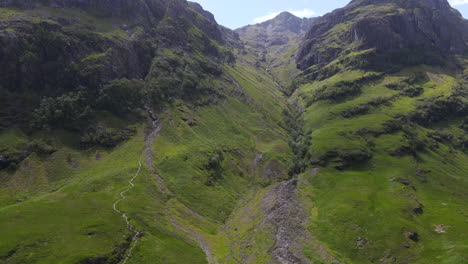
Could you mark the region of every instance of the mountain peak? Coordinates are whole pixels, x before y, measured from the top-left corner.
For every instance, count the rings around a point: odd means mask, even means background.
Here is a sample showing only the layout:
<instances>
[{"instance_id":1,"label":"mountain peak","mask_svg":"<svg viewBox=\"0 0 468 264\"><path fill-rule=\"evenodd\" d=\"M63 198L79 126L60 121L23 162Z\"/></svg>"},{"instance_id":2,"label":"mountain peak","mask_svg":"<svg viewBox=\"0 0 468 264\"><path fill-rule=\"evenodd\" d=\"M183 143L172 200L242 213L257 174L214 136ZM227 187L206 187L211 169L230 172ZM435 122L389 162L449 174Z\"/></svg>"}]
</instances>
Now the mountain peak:
<instances>
[{"instance_id":1,"label":"mountain peak","mask_svg":"<svg viewBox=\"0 0 468 264\"><path fill-rule=\"evenodd\" d=\"M275 17L274 19L278 19L291 18L300 18L287 11L284 11L282 12Z\"/></svg>"},{"instance_id":2,"label":"mountain peak","mask_svg":"<svg viewBox=\"0 0 468 264\"><path fill-rule=\"evenodd\" d=\"M283 11L274 18L255 25L250 25L237 29L236 32L245 40L252 43L255 42L259 45L263 46L266 42L268 46L272 46L285 44L291 39L303 35L309 28L315 18L300 18L287 11Z\"/></svg>"},{"instance_id":3,"label":"mountain peak","mask_svg":"<svg viewBox=\"0 0 468 264\"><path fill-rule=\"evenodd\" d=\"M245 26L236 30L247 49L254 50L259 56L260 61L266 63L264 66L269 70L282 72L286 68L285 76L293 76L297 73L294 53L295 54L303 37L315 19L316 18L300 18L289 12L285 11L280 13L273 18L267 21L258 24ZM278 80L280 87L284 92L284 87L290 87L290 80Z\"/></svg>"}]
</instances>

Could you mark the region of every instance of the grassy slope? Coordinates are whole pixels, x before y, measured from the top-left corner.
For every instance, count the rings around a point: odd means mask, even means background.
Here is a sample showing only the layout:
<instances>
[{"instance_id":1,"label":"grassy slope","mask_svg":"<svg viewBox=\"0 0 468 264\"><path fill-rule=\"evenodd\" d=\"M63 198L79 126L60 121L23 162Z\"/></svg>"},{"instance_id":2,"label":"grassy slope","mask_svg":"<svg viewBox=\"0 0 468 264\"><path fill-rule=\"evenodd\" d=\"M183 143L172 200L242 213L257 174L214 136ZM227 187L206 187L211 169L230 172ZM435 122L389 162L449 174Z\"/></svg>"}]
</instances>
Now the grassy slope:
<instances>
[{"instance_id":1,"label":"grassy slope","mask_svg":"<svg viewBox=\"0 0 468 264\"><path fill-rule=\"evenodd\" d=\"M236 222L236 215L256 192L286 176L286 165L289 158L289 149L286 143L287 133L280 127L283 96L274 87L272 81L267 79L254 67L240 63L227 69L231 76L219 81L217 85L229 96L214 105L196 107L180 102L176 103L164 113L162 129L153 147L156 151L154 165L172 194L167 197L158 192L158 183L145 164L135 181L136 187L127 193L127 199L120 203L118 207L128 214L132 222L144 235L138 243L128 263L206 263L206 258L193 237L173 227L166 210L166 202L173 218L184 227L197 233L208 243L215 259L222 263L236 263L239 253L234 250L228 237L234 235L245 236L250 229L235 232L233 225L224 224ZM73 138L77 135L60 136L58 140L59 151L48 157L31 156L20 164L17 171L2 171L0 177L3 186L0 190L0 259L6 263L76 263L87 258L109 256L130 236L121 217L112 210L112 205L136 171L144 149L144 134L141 128L137 136L112 150L94 149L83 151L72 147L66 138ZM211 187L206 184L211 171L206 167L211 157L218 152L223 152L222 175ZM1 142L13 142L11 148L31 139L15 131L6 131L0 135ZM272 164L279 177L273 177L263 171ZM265 258L263 250L251 254L253 258ZM244 91L239 95L233 80L239 83ZM241 243L242 238L236 238L234 243ZM199 214L201 218L193 216L192 212Z\"/></svg>"},{"instance_id":2,"label":"grassy slope","mask_svg":"<svg viewBox=\"0 0 468 264\"><path fill-rule=\"evenodd\" d=\"M310 231L338 252L351 263L393 263L393 259L398 263L462 263L467 261L466 232L467 201L465 191L468 186L468 156L446 143L440 144L438 148L429 148L431 140L426 135L435 128L415 125L393 132L384 132L384 123L398 115L406 115L412 112L423 99L448 96L457 82L450 74L435 68L421 66L402 71L393 75L387 75L382 79L364 85L358 95L347 97L339 101L322 100L313 103L308 107L305 115L306 123L313 131L311 152L314 158L320 157L331 150L343 155L357 150L370 153L374 156L368 161L342 171L336 170L337 160L332 160L316 175L310 172L303 175L312 185L314 190L310 199L315 206L311 219ZM345 118L341 114L344 110L364 104L380 97L389 97L397 95L398 91L387 88L389 83L398 83L403 79L413 76L415 72L425 72L429 77L413 85L424 88L423 94L413 98L405 96L396 97L388 104L372 107L367 113ZM317 89L325 84L332 85L340 81L361 78L365 73L347 71L320 82L316 82L302 86L295 95L299 101L307 102ZM418 141L425 142L424 148L417 151L415 156L408 154L398 158L389 154L396 149L414 144L409 138L415 133ZM418 233L419 242L414 242L404 235L408 232ZM378 135L354 133L364 129L385 133ZM423 215L415 214L412 210L423 205ZM445 233L438 233L434 230L438 224L444 226ZM407 179L409 186L391 180L399 178ZM459 130L453 126L449 130ZM363 241L359 248L358 240ZM460 121L454 120L457 125Z\"/></svg>"},{"instance_id":3,"label":"grassy slope","mask_svg":"<svg viewBox=\"0 0 468 264\"><path fill-rule=\"evenodd\" d=\"M251 214L256 215L260 214L259 209L251 204L257 204L256 193L263 193L265 187L286 177L286 165L289 158L289 149L286 143L287 136L285 131L277 125L281 122L281 106L284 100L272 81L265 78L260 71L246 63L239 63L227 69L231 77L226 78L230 84L234 79L244 90L241 96L230 97L221 104L193 109L182 103L172 110L155 145L157 151L155 163L160 174L175 197L171 201L171 209L178 222L201 235L210 246L215 260L221 263L237 263L248 254L252 263L266 263L270 258L265 250L272 244L271 237L264 238L260 237L254 238L261 246L254 246L248 253L244 252L246 243L252 239L251 230L259 223L242 221L246 209ZM206 167L211 156L221 151L224 157L222 177L215 182L214 186L206 186L209 172ZM264 169L272 164L279 164L274 170L281 176L268 179L268 174L264 174ZM196 217L183 207L187 207L204 218Z\"/></svg>"},{"instance_id":4,"label":"grassy slope","mask_svg":"<svg viewBox=\"0 0 468 264\"><path fill-rule=\"evenodd\" d=\"M168 211L175 220L187 229L194 231L207 241L215 258L221 262L234 263L240 253L231 253L228 235L246 235L249 229L238 232L223 224L235 222L235 216L256 192L286 176L286 165L289 158L289 149L286 143L287 134L279 125L282 119L281 112L285 101L272 80L249 63L240 63L224 68L227 73L216 85L227 96L213 105L197 107L179 102L170 107L163 117L163 128L153 147L156 151L154 164L171 193L168 197L158 192L158 183L145 164L135 181L136 187L127 193L127 198L118 205L129 216L132 223L143 235L128 263L206 263L206 257L193 237L172 226ZM76 263L92 258L110 257L108 264L119 252L119 248L131 234L126 229L124 220L112 210L112 205L119 197L119 193L128 187L127 182L136 172L139 160L143 158L144 140L143 123L139 133L132 140L113 149L91 149L85 151L75 147L78 135L58 131L54 145L58 145L58 151L51 155L38 156L34 154L19 165L17 171L0 171L0 263ZM113 30L115 21L95 18L82 12L53 10L20 11L9 9L0 9L0 19L10 20L15 18L30 19L34 24L43 21L44 14L52 13L57 17L72 17L87 25L98 26L94 29L105 37L127 39L125 33ZM13 152L33 139L45 140L52 137L48 134L28 136L14 129L0 133L1 146ZM217 152L223 152L222 177L210 186L206 184L211 172L207 167L210 158ZM257 254L266 259L265 253L260 250L251 256ZM93 59L104 54L92 54L88 59ZM273 176L265 172L265 168L275 172ZM192 217L192 212L198 213L201 217ZM68 30L75 30L72 24Z\"/></svg>"},{"instance_id":5,"label":"grassy slope","mask_svg":"<svg viewBox=\"0 0 468 264\"><path fill-rule=\"evenodd\" d=\"M2 227L0 244L1 260L7 263L76 263L86 258L108 256L130 235L122 218L112 210L112 203L117 200L119 192L127 187L127 181L135 174L143 148L143 134L142 130L135 138L111 151L98 151L103 158L96 160L95 150L82 152L64 147L45 160L33 156L24 161L14 176L3 175L7 183L18 182L18 185L29 180L25 177L43 178L45 182L44 192L37 190L21 194L21 188L8 187L0 189L2 194L16 192L16 197L28 197L24 201L2 207L0 221ZM175 263L182 258L197 263L204 263L205 259L202 252L194 245L186 242L172 233L170 224L158 212L158 204L150 201L158 201L160 195L156 191L155 181L144 168L136 180L137 187L128 194L128 199L121 203L119 208L127 212L144 210L145 214L138 217L137 227L144 226L145 234L144 240L163 241L159 246L151 249L153 255L157 254L162 261ZM129 209L136 195L139 203L134 208ZM54 175L65 176L63 180L53 181Z\"/></svg>"}]
</instances>

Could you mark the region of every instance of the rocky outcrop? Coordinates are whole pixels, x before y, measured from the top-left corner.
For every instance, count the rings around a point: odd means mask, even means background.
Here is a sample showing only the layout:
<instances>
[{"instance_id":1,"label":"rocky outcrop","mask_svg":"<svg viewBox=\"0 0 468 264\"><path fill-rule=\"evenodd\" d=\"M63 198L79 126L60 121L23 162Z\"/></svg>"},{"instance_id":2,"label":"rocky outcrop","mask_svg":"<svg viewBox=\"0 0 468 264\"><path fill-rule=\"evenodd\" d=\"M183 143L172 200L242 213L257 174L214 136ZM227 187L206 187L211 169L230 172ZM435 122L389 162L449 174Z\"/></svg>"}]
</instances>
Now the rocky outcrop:
<instances>
[{"instance_id":1,"label":"rocky outcrop","mask_svg":"<svg viewBox=\"0 0 468 264\"><path fill-rule=\"evenodd\" d=\"M59 9L74 8L82 9L88 11L93 11L105 16L116 16L130 18L139 15L144 14L147 16L151 15L154 18L161 18L165 9L160 7L168 1L162 0L83 0L24 0L20 1L14 0L0 0L0 7L12 7L22 9L31 9L47 7Z\"/></svg>"},{"instance_id":2,"label":"rocky outcrop","mask_svg":"<svg viewBox=\"0 0 468 264\"><path fill-rule=\"evenodd\" d=\"M467 24L458 11L452 8L446 0L366 0L354 0L346 7L335 11L317 19L307 33L297 58L299 69L306 69L313 65L325 65L339 57L358 51L373 49L378 53L397 53L403 50L414 50L439 55L461 54L467 49L468 33Z\"/></svg>"},{"instance_id":3,"label":"rocky outcrop","mask_svg":"<svg viewBox=\"0 0 468 264\"><path fill-rule=\"evenodd\" d=\"M188 2L191 8L193 9L204 17L211 22L215 24L217 24L217 23L213 14L203 9L203 8L199 3L193 2Z\"/></svg>"}]
</instances>

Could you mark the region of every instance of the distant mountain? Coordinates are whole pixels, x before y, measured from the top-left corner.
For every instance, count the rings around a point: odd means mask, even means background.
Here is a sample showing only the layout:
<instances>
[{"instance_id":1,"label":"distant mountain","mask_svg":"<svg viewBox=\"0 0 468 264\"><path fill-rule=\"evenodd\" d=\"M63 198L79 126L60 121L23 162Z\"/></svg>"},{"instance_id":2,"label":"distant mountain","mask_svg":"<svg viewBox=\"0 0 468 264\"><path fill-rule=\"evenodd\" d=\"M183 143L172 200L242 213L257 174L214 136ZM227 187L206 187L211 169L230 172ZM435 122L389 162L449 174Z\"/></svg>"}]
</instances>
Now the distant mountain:
<instances>
[{"instance_id":1,"label":"distant mountain","mask_svg":"<svg viewBox=\"0 0 468 264\"><path fill-rule=\"evenodd\" d=\"M253 54L257 54L259 63L257 66L265 68L269 72L270 72L282 90L286 92L291 85L294 78L299 72L296 67L295 57L300 44L304 35L308 30L316 18L299 18L288 12L283 12L274 18L259 24L249 25L235 30L246 47Z\"/></svg>"},{"instance_id":2,"label":"distant mountain","mask_svg":"<svg viewBox=\"0 0 468 264\"><path fill-rule=\"evenodd\" d=\"M299 18L288 12L281 12L279 15L272 19L258 24L245 26L235 30L241 37L245 41L249 44L255 47L284 45L294 40L298 40L302 34L305 34L308 30L315 18Z\"/></svg>"}]
</instances>

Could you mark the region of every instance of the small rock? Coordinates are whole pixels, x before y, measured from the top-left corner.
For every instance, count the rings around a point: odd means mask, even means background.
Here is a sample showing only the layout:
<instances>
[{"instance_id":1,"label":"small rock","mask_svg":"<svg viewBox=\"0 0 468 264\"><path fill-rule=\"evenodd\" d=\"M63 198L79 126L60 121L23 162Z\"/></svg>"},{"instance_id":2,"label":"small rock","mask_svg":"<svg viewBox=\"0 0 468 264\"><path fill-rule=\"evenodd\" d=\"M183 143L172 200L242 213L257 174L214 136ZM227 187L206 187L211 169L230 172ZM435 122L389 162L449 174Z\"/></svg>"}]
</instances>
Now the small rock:
<instances>
[{"instance_id":1,"label":"small rock","mask_svg":"<svg viewBox=\"0 0 468 264\"><path fill-rule=\"evenodd\" d=\"M419 236L417 232L405 232L405 237L415 242L418 242L419 240Z\"/></svg>"},{"instance_id":2,"label":"small rock","mask_svg":"<svg viewBox=\"0 0 468 264\"><path fill-rule=\"evenodd\" d=\"M405 242L402 246L405 248L410 248L410 244L406 242L406 244Z\"/></svg>"},{"instance_id":3,"label":"small rock","mask_svg":"<svg viewBox=\"0 0 468 264\"><path fill-rule=\"evenodd\" d=\"M192 127L197 125L197 123L193 121L189 121L191 122L188 122L188 124L191 128Z\"/></svg>"},{"instance_id":4,"label":"small rock","mask_svg":"<svg viewBox=\"0 0 468 264\"><path fill-rule=\"evenodd\" d=\"M318 174L320 169L318 168L313 168L311 171L312 176L314 176Z\"/></svg>"},{"instance_id":5,"label":"small rock","mask_svg":"<svg viewBox=\"0 0 468 264\"><path fill-rule=\"evenodd\" d=\"M395 179L391 179L391 181L394 181L402 184L406 186L410 185L410 182L408 180L401 178L397 178Z\"/></svg>"},{"instance_id":6,"label":"small rock","mask_svg":"<svg viewBox=\"0 0 468 264\"><path fill-rule=\"evenodd\" d=\"M438 233L445 233L446 231L444 226L442 225L436 225L435 229L434 231Z\"/></svg>"},{"instance_id":7,"label":"small rock","mask_svg":"<svg viewBox=\"0 0 468 264\"><path fill-rule=\"evenodd\" d=\"M10 163L6 157L2 155L0 155L0 169L3 169L8 167Z\"/></svg>"},{"instance_id":8,"label":"small rock","mask_svg":"<svg viewBox=\"0 0 468 264\"><path fill-rule=\"evenodd\" d=\"M418 215L422 215L424 211L423 210L423 206L421 205L418 207L413 209L413 212Z\"/></svg>"},{"instance_id":9,"label":"small rock","mask_svg":"<svg viewBox=\"0 0 468 264\"><path fill-rule=\"evenodd\" d=\"M363 237L358 237L357 242L357 248L361 249L365 247L368 241L362 238Z\"/></svg>"}]
</instances>

